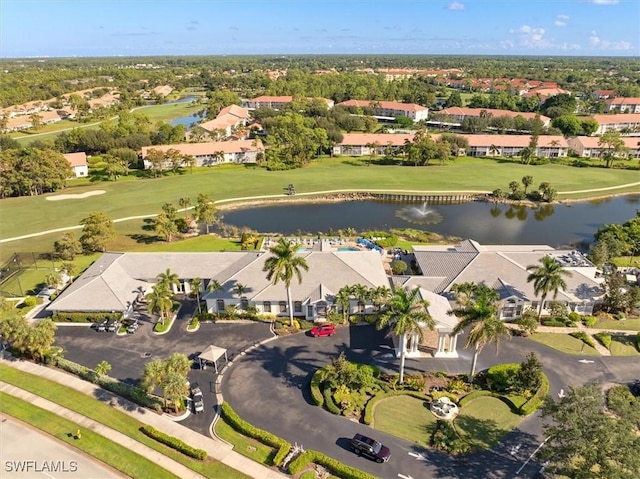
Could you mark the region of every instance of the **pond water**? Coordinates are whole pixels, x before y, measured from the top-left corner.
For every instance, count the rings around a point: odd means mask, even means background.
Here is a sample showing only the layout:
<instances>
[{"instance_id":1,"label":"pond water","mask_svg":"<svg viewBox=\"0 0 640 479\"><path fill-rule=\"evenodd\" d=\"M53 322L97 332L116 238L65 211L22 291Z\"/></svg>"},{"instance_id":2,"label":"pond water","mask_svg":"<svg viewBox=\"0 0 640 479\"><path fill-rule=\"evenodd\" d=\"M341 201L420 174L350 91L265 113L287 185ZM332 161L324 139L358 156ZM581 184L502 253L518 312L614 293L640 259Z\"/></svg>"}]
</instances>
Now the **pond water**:
<instances>
[{"instance_id":1,"label":"pond water","mask_svg":"<svg viewBox=\"0 0 640 479\"><path fill-rule=\"evenodd\" d=\"M546 244L554 247L574 245L593 241L593 235L602 224L623 223L633 217L640 208L640 194L590 201L542 206L534 208L480 202L434 205L429 204L369 201L355 201L328 203L274 204L222 212L224 222L231 225L248 227L263 233L277 232L289 235L301 233L315 234L354 228L358 231L395 228L413 228L475 240L483 244Z\"/></svg>"}]
</instances>

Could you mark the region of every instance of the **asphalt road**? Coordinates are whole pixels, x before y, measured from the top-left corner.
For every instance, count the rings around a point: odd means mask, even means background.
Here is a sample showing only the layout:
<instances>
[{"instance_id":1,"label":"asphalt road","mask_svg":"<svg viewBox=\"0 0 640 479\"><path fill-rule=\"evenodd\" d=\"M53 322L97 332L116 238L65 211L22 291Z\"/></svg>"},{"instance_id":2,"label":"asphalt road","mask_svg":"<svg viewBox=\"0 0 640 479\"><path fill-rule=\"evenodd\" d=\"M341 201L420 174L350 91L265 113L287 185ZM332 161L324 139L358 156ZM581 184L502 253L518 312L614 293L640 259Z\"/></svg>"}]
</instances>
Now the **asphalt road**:
<instances>
[{"instance_id":1,"label":"asphalt road","mask_svg":"<svg viewBox=\"0 0 640 479\"><path fill-rule=\"evenodd\" d=\"M234 363L223 375L222 390L225 400L247 421L308 449L318 450L341 461L385 478L410 477L414 479L431 477L444 478L527 478L535 476L540 466L533 460L523 465L544 439L540 418L535 414L524 421L493 450L466 456L463 460L457 460L446 454L420 447L339 416L333 415L313 405L309 396L308 385L313 372L344 352L349 360L376 365L384 371L397 372L399 361L393 357L391 341L382 333L367 325L339 327L334 337L314 338L301 334L280 338L253 349L243 356L236 356L241 350L271 336L268 325L258 323L244 324L203 324L196 333L186 333L187 319L179 319L170 332L162 336L151 334L151 324L145 324L134 334L123 337L79 327L60 327L56 343L65 348L67 358L90 367L105 359L113 365L111 376L138 383L145 362L156 357L165 357L174 352L194 354L211 344L227 348ZM497 363L521 362L530 350L537 353L550 380L550 394L555 398L561 389L590 382L630 382L640 375L640 360L636 357L591 357L569 356L524 338L516 337L501 343L499 351L488 345L479 356L477 371ZM213 413L216 374L209 367L208 370L193 369L189 380L198 382L204 394L205 413L189 416L181 423L207 436ZM450 373L468 373L472 352L463 348L464 336L459 343L459 359L407 359L406 372L443 371ZM349 439L357 432L373 436L392 449L390 463L380 464L355 456L349 449Z\"/></svg>"}]
</instances>

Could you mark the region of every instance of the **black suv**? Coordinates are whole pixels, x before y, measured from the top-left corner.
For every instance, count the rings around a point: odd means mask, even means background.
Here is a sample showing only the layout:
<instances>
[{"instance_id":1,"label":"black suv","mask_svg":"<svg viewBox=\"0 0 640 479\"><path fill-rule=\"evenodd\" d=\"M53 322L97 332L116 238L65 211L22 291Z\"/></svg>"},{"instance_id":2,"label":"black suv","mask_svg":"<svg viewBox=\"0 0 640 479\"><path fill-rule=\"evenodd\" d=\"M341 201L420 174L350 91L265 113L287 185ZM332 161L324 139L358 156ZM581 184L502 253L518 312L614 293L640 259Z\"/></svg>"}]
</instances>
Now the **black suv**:
<instances>
[{"instance_id":1,"label":"black suv","mask_svg":"<svg viewBox=\"0 0 640 479\"><path fill-rule=\"evenodd\" d=\"M388 462L390 455L390 449L379 442L360 434L356 434L351 440L351 449L358 455L364 455L374 460L379 463Z\"/></svg>"}]
</instances>

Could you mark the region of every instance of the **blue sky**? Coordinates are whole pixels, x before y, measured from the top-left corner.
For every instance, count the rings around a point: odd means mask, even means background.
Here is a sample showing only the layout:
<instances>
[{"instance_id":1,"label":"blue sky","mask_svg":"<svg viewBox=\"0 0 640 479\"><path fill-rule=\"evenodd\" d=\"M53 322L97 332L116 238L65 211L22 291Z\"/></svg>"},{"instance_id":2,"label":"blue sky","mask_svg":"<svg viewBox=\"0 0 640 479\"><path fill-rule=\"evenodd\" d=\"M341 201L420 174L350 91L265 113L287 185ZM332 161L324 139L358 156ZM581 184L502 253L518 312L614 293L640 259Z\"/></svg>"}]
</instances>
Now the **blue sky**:
<instances>
[{"instance_id":1,"label":"blue sky","mask_svg":"<svg viewBox=\"0 0 640 479\"><path fill-rule=\"evenodd\" d=\"M640 56L640 0L299 0L281 1L259 0L137 0L0 0L0 57L52 56L96 56L262 54L424 54Z\"/></svg>"}]
</instances>

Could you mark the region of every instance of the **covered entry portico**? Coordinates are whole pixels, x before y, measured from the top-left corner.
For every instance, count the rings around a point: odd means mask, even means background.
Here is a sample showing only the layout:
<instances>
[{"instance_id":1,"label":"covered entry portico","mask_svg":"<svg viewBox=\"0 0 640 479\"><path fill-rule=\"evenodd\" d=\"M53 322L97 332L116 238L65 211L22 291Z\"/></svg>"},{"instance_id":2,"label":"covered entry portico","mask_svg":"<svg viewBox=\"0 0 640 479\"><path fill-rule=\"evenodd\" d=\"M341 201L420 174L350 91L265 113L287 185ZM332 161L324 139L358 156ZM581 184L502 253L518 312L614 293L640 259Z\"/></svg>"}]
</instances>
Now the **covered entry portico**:
<instances>
[{"instance_id":1,"label":"covered entry portico","mask_svg":"<svg viewBox=\"0 0 640 479\"><path fill-rule=\"evenodd\" d=\"M220 358L225 357L225 364L229 363L228 362L227 351L225 348L209 345L203 352L199 354L198 358L200 365L200 369L205 369L208 363L213 363L216 374L218 373L218 367L217 363Z\"/></svg>"}]
</instances>

